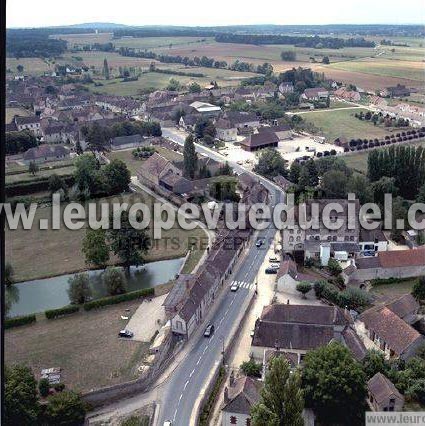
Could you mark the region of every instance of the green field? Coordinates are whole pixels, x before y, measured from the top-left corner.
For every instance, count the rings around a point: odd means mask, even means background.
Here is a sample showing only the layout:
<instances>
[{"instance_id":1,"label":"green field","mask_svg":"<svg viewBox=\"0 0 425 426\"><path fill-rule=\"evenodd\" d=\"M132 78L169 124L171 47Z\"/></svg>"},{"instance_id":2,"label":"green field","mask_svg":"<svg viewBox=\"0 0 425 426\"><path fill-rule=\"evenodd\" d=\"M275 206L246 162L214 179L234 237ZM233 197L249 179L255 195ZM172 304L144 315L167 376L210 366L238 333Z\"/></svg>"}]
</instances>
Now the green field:
<instances>
[{"instance_id":1,"label":"green field","mask_svg":"<svg viewBox=\"0 0 425 426\"><path fill-rule=\"evenodd\" d=\"M47 71L52 71L55 69L49 63L49 62L39 58L22 58L18 59L14 58L9 58L9 56L6 60L6 70L10 70L11 74L15 75L19 74L16 68L18 65L22 65L24 67L23 74L28 75L38 75L42 74Z\"/></svg>"},{"instance_id":2,"label":"green field","mask_svg":"<svg viewBox=\"0 0 425 426\"><path fill-rule=\"evenodd\" d=\"M311 112L299 115L305 120L314 124L323 134L327 139L327 141L332 142L339 137L345 137L346 139L369 138L381 138L391 133L387 130L379 126L375 126L371 123L355 118L354 114L362 111L366 113L367 109L352 109L348 110L340 110L332 111L332 110L316 112Z\"/></svg>"},{"instance_id":3,"label":"green field","mask_svg":"<svg viewBox=\"0 0 425 426\"><path fill-rule=\"evenodd\" d=\"M22 116L26 116L30 115L29 111L26 110L26 109L19 107L17 108L6 108L5 111L5 122L7 123L11 123L12 120L15 115Z\"/></svg>"},{"instance_id":4,"label":"green field","mask_svg":"<svg viewBox=\"0 0 425 426\"><path fill-rule=\"evenodd\" d=\"M34 175L28 173L28 166L12 166L12 168L6 168L6 174L5 183L8 184L19 182L27 182L35 180L42 178L47 178L54 174L61 176L70 175L74 172L74 167L72 162L64 161L61 167L50 169L48 165L40 165L40 170ZM23 173L16 173L16 171L26 171Z\"/></svg>"},{"instance_id":5,"label":"green field","mask_svg":"<svg viewBox=\"0 0 425 426\"><path fill-rule=\"evenodd\" d=\"M387 59L380 57L378 58L372 58L368 59L339 62L330 64L329 67L352 72L357 72L369 74L415 80L418 81L423 81L425 68L423 63L414 61L399 61Z\"/></svg>"},{"instance_id":6,"label":"green field","mask_svg":"<svg viewBox=\"0 0 425 426\"><path fill-rule=\"evenodd\" d=\"M22 281L64 274L83 270L87 268L82 250L82 241L85 235L85 227L78 230L69 230L62 224L59 230L40 230L38 225L41 218L51 220L51 208L38 208L35 214L34 225L30 230L24 230L21 225L15 230L6 229L5 233L6 253L6 258L14 268L16 281ZM154 240L152 248L146 256L146 261L154 261L186 256L189 244L189 239L196 238L198 242L205 237L205 232L199 228L189 231L182 230L177 222L173 228L163 231L161 240ZM143 202L152 208L154 200L149 194L142 192L135 194L129 194L96 200L96 203L110 203L114 202L129 203ZM196 264L203 254L203 248L195 248L191 255L190 264ZM112 257L110 262L113 264L118 262L118 258ZM148 234L152 235L153 230L149 227ZM65 208L66 203L62 203L61 209ZM172 244L172 240L178 244Z\"/></svg>"}]
</instances>

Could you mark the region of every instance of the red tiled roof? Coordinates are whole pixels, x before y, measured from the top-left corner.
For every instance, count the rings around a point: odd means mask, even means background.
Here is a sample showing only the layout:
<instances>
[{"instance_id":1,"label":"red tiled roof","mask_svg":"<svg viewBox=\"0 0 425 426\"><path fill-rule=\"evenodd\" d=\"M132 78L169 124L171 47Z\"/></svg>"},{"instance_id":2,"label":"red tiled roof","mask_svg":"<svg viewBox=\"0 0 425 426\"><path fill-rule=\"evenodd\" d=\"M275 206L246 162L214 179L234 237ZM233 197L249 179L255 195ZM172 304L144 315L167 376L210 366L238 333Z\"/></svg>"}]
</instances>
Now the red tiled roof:
<instances>
[{"instance_id":1,"label":"red tiled roof","mask_svg":"<svg viewBox=\"0 0 425 426\"><path fill-rule=\"evenodd\" d=\"M381 267L388 268L400 267L413 266L425 266L425 247L419 247L421 248L407 250L385 251L379 252L378 255Z\"/></svg>"}]
</instances>

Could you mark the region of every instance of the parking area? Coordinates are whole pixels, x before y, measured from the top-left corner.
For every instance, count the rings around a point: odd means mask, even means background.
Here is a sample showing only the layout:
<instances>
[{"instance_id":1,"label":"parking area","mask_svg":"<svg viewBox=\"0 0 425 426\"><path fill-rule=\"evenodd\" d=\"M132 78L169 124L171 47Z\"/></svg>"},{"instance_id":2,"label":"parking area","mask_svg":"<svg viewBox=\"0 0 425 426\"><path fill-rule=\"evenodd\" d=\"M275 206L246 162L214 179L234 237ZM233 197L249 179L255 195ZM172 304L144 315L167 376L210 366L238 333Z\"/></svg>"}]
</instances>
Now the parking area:
<instances>
[{"instance_id":1,"label":"parking area","mask_svg":"<svg viewBox=\"0 0 425 426\"><path fill-rule=\"evenodd\" d=\"M284 159L290 164L296 159L304 156L313 157L315 152L322 152L334 150L337 152L343 152L343 148L327 143L322 143L317 139L312 136L297 135L292 138L285 140L279 142L278 149Z\"/></svg>"}]
</instances>

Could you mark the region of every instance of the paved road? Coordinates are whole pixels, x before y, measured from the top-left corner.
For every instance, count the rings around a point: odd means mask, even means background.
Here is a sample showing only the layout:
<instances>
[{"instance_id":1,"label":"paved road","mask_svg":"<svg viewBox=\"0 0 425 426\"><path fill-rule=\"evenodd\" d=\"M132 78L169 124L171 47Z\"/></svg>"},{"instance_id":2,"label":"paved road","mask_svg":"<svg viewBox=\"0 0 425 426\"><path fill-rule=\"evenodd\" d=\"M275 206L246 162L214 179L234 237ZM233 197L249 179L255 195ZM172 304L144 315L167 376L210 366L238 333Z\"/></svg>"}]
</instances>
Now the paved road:
<instances>
[{"instance_id":1,"label":"paved road","mask_svg":"<svg viewBox=\"0 0 425 426\"><path fill-rule=\"evenodd\" d=\"M227 340L233 327L245 306L249 294L255 291L255 282L258 271L264 260L265 255L276 233L276 228L271 227L259 233L258 238L264 238L266 242L261 248L257 248L254 243L250 247L243 264L232 278L231 282L238 281L241 285L238 291L232 293L229 289L223 289L229 294L215 303L220 303L211 321L215 326L215 333L210 339L199 336L192 349L174 372L164 388L163 395L159 408L158 425L162 426L165 420L172 421L173 426L188 426L200 392L205 385L213 367L222 361L222 355L223 339ZM268 181L259 177L263 184L269 189L271 196L271 206L280 201L283 195L279 189ZM163 129L163 135L181 144L184 142L184 134L173 129ZM197 144L197 151L204 153L213 158L219 160L226 159L220 155ZM236 171L241 172L245 170L236 164L229 162Z\"/></svg>"}]
</instances>

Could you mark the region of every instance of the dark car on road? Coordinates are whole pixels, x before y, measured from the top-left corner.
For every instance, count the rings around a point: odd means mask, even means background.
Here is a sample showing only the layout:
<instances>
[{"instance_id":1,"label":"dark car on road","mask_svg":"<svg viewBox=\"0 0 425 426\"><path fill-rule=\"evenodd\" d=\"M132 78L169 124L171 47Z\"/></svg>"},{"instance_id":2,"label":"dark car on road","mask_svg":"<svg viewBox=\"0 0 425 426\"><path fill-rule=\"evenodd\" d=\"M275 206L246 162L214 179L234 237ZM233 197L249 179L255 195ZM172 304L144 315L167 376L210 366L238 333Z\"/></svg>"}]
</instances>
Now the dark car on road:
<instances>
[{"instance_id":1,"label":"dark car on road","mask_svg":"<svg viewBox=\"0 0 425 426\"><path fill-rule=\"evenodd\" d=\"M273 267L269 267L265 269L265 273L268 274L277 274L278 269Z\"/></svg>"},{"instance_id":2,"label":"dark car on road","mask_svg":"<svg viewBox=\"0 0 425 426\"><path fill-rule=\"evenodd\" d=\"M124 338L130 338L134 337L134 333L130 331L125 329L126 330L121 330L118 335L119 337Z\"/></svg>"},{"instance_id":3,"label":"dark car on road","mask_svg":"<svg viewBox=\"0 0 425 426\"><path fill-rule=\"evenodd\" d=\"M264 244L264 240L262 239L258 240L257 239L256 246L256 247L260 247Z\"/></svg>"},{"instance_id":4,"label":"dark car on road","mask_svg":"<svg viewBox=\"0 0 425 426\"><path fill-rule=\"evenodd\" d=\"M204 337L211 337L213 335L214 331L214 325L210 324L206 327L206 328L204 332Z\"/></svg>"}]
</instances>

